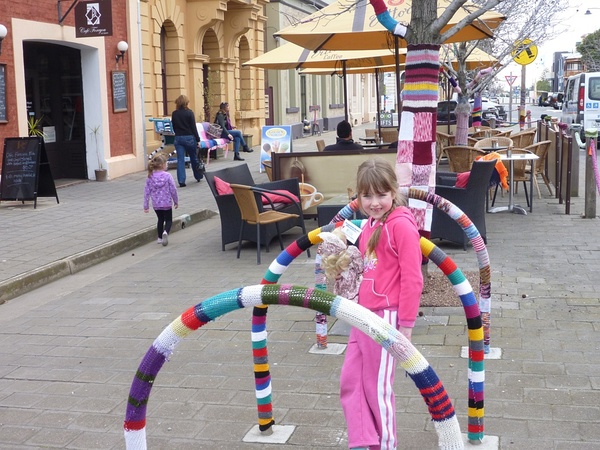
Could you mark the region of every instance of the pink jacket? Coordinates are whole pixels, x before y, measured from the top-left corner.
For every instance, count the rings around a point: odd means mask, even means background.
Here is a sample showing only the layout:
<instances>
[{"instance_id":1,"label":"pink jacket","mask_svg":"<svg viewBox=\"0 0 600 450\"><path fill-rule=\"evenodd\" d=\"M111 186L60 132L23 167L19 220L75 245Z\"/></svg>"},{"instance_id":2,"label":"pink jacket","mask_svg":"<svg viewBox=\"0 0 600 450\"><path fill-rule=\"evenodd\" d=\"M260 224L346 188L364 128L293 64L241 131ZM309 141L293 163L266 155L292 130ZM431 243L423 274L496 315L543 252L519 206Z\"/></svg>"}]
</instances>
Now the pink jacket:
<instances>
[{"instance_id":1,"label":"pink jacket","mask_svg":"<svg viewBox=\"0 0 600 450\"><path fill-rule=\"evenodd\" d=\"M369 219L364 222L359 241L359 247L364 260L363 280L360 286L358 303L372 311L387 309L398 309L398 325L405 327L413 327L417 316L423 284L421 268L422 254L420 249L418 229L413 215L407 207L397 207L388 217L384 225L378 244L375 249L375 255L365 255L368 241L377 227L381 226L380 222Z\"/></svg>"}]
</instances>

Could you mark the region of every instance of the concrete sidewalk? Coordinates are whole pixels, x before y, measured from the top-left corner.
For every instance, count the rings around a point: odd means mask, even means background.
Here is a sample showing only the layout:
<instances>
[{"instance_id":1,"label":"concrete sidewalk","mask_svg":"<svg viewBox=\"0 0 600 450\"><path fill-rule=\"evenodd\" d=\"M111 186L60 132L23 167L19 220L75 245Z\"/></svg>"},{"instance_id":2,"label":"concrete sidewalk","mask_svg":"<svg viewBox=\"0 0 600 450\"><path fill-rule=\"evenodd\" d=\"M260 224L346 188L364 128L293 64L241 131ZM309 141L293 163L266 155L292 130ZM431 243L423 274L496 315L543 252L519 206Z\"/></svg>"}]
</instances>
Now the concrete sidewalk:
<instances>
[{"instance_id":1,"label":"concrete sidewalk","mask_svg":"<svg viewBox=\"0 0 600 450\"><path fill-rule=\"evenodd\" d=\"M174 233L167 248L154 244L154 216L142 213L144 172L103 183L87 182L58 189L60 205L53 199L39 199L36 211L31 204L0 204L2 226L1 291L48 266L69 266L55 276L59 280L0 305L0 449L66 448L124 449L122 426L129 387L143 354L163 329L189 306L227 290L258 283L276 253L276 244L257 267L254 247L245 246L238 261L233 245L221 252L219 217L210 217L217 207L205 181L179 189L181 200L175 215L192 215L192 225ZM500 349L501 359L486 361L485 436L498 438L501 449L600 449L597 424L600 419L600 332L600 289L597 282L600 269L599 219L582 219L583 197L573 199L571 216L564 215L564 207L542 190L543 199L534 198L534 213L524 216L503 213L487 216L488 246L492 271L492 347ZM344 355L313 355L308 352L315 340L314 312L293 307L270 307L269 312L269 344L276 424L296 427L286 444L250 444L242 440L256 422L248 310L227 314L187 337L158 376L148 407L149 448L280 449L347 448L347 440L338 395L339 371ZM467 345L465 317L461 308L423 308L412 341L433 367L450 393L464 433L467 415L467 361L460 357L461 347ZM437 438L423 401L411 381L399 373L396 382L400 449L436 449ZM314 262L302 254L284 275L282 282L311 286L314 282ZM463 271L479 270L473 249L441 245ZM294 141L294 150L315 149L315 139L335 140L335 132ZM244 154L257 183L267 178L258 172L258 153ZM79 272L92 259L124 251L129 251ZM235 163L230 159L211 162L208 171ZM299 235L296 231L285 236L287 244ZM344 343L343 336L330 336L332 342ZM521 189L516 202L525 202Z\"/></svg>"}]
</instances>

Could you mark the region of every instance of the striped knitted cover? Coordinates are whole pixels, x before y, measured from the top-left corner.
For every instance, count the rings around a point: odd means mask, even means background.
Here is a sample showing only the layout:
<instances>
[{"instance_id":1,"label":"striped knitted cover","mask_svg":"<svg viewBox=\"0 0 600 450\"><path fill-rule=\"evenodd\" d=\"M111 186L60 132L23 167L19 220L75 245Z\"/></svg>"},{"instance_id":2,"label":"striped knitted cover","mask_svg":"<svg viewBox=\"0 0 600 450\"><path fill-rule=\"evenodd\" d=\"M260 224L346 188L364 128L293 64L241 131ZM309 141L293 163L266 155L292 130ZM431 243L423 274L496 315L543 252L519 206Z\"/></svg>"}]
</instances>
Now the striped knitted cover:
<instances>
[{"instance_id":1,"label":"striped knitted cover","mask_svg":"<svg viewBox=\"0 0 600 450\"><path fill-rule=\"evenodd\" d=\"M475 93L474 98L473 107L471 112L472 122L472 127L477 128L481 126L482 114L482 101L480 93Z\"/></svg>"},{"instance_id":2,"label":"striped knitted cover","mask_svg":"<svg viewBox=\"0 0 600 450\"><path fill-rule=\"evenodd\" d=\"M400 186L418 189L434 194L435 186L435 157L439 62L439 45L423 45L409 45L406 60L406 68L396 167L397 178ZM426 237L430 236L432 214L432 206L411 198L409 205L412 210L422 235Z\"/></svg>"},{"instance_id":3,"label":"striped knitted cover","mask_svg":"<svg viewBox=\"0 0 600 450\"><path fill-rule=\"evenodd\" d=\"M318 289L289 285L255 285L228 291L210 298L188 309L163 330L153 343L143 358L133 380L129 395L124 425L125 442L128 450L146 449L146 410L151 390L157 375L163 365L172 354L180 341L193 331L225 314L242 308L263 306L273 304L297 306L319 311L342 320L359 329L384 347L401 365L416 385L426 403L437 433L439 448L449 450L460 449L464 447L459 425L453 406L443 385L427 361L403 335L369 310L349 300Z\"/></svg>"}]
</instances>

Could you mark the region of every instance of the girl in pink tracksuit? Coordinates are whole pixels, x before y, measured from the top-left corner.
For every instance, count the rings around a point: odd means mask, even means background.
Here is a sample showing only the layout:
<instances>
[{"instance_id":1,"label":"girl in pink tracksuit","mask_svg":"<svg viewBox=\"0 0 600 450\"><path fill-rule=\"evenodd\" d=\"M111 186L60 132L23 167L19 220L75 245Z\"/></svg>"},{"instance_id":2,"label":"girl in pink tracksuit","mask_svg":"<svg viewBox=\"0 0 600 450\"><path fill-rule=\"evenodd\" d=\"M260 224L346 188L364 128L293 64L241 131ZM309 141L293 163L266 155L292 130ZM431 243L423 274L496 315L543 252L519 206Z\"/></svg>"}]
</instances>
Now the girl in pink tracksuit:
<instances>
[{"instance_id":1,"label":"girl in pink tracksuit","mask_svg":"<svg viewBox=\"0 0 600 450\"><path fill-rule=\"evenodd\" d=\"M358 303L372 311L396 328L409 339L416 319L423 285L421 266L421 254L418 229L412 213L406 206L408 200L397 191L398 184L394 169L385 159L377 158L367 160L359 167L357 175L357 189L360 208L368 217L363 226L359 239L359 248L364 260L363 279L359 287ZM352 327L341 373L340 386L340 398L348 429L349 449L396 450L396 432L395 399L393 388L395 368L395 360L382 346L357 329Z\"/></svg>"}]
</instances>

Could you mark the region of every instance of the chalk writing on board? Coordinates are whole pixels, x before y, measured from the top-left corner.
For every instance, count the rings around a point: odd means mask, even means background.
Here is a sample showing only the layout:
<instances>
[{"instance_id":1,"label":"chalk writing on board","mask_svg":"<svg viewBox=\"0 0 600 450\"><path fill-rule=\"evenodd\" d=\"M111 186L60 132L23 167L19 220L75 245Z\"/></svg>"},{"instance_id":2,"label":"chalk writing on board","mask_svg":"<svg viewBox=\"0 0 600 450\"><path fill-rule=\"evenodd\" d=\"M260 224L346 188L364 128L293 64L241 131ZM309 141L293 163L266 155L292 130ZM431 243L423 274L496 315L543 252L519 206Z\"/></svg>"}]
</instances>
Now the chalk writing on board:
<instances>
[{"instance_id":1,"label":"chalk writing on board","mask_svg":"<svg viewBox=\"0 0 600 450\"><path fill-rule=\"evenodd\" d=\"M128 106L127 103L127 87L126 72L122 71L113 71L112 74L113 103L113 112L120 112L127 111Z\"/></svg>"}]
</instances>

